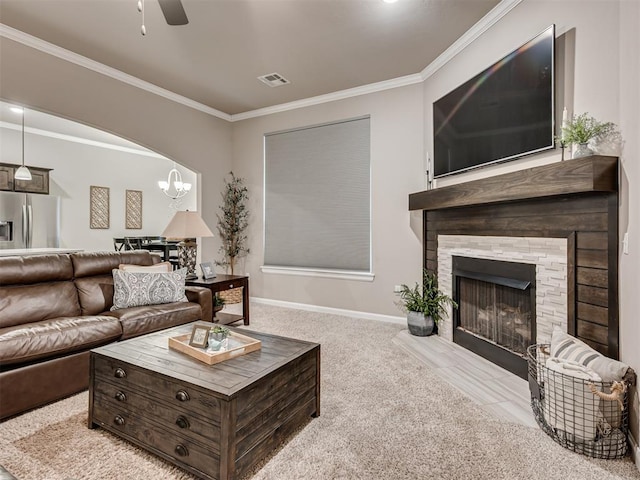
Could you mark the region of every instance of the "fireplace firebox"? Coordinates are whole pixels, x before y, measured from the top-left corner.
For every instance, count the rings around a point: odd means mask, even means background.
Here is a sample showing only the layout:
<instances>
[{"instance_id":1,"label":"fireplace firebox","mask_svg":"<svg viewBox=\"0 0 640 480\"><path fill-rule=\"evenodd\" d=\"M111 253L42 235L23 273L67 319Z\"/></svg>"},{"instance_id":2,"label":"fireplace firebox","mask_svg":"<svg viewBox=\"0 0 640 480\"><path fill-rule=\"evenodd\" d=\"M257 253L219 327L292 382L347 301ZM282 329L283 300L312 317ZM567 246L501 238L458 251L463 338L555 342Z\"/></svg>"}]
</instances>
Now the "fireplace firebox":
<instances>
[{"instance_id":1,"label":"fireplace firebox","mask_svg":"<svg viewBox=\"0 0 640 480\"><path fill-rule=\"evenodd\" d=\"M454 311L453 341L525 379L527 378L527 364L526 360L527 348L536 342L536 266L531 264L455 256L452 259L453 282L452 295L458 306Z\"/></svg>"}]
</instances>

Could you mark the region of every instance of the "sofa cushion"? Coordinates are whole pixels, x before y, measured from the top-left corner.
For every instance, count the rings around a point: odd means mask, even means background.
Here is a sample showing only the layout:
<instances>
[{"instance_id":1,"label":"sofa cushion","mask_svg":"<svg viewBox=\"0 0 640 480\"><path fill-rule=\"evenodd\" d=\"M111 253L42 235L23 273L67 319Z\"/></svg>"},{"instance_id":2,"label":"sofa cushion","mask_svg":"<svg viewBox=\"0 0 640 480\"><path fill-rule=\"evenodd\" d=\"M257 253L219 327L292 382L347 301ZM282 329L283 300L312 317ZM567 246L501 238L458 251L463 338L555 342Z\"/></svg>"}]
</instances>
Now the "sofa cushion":
<instances>
[{"instance_id":1,"label":"sofa cushion","mask_svg":"<svg viewBox=\"0 0 640 480\"><path fill-rule=\"evenodd\" d=\"M80 316L80 309L77 291L72 281L60 281L49 283L43 283L31 285L20 285L0 287L0 328L8 327L62 317Z\"/></svg>"},{"instance_id":2,"label":"sofa cushion","mask_svg":"<svg viewBox=\"0 0 640 480\"><path fill-rule=\"evenodd\" d=\"M161 261L160 258L147 251L126 251L124 252L84 252L74 253L70 255L73 264L74 276L76 279L86 277L100 275L110 275L112 270L118 268L120 264L152 265Z\"/></svg>"},{"instance_id":3,"label":"sofa cushion","mask_svg":"<svg viewBox=\"0 0 640 480\"><path fill-rule=\"evenodd\" d=\"M109 274L78 278L75 281L80 306L82 315L96 315L111 308L113 300L113 277L110 270Z\"/></svg>"},{"instance_id":4,"label":"sofa cushion","mask_svg":"<svg viewBox=\"0 0 640 480\"><path fill-rule=\"evenodd\" d=\"M133 273L167 273L173 270L172 264L169 262L162 262L154 265L146 266L137 265L131 264L120 264L118 269Z\"/></svg>"},{"instance_id":5,"label":"sofa cushion","mask_svg":"<svg viewBox=\"0 0 640 480\"><path fill-rule=\"evenodd\" d=\"M47 282L70 280L73 278L73 270L71 261L68 255L64 254L55 254L52 255L12 256L4 257L0 257L0 286L33 284Z\"/></svg>"},{"instance_id":6,"label":"sofa cushion","mask_svg":"<svg viewBox=\"0 0 640 480\"><path fill-rule=\"evenodd\" d=\"M168 273L133 273L117 269L113 269L114 293L112 310L131 307L179 302L187 302L185 291L185 283L186 269L181 269Z\"/></svg>"},{"instance_id":7,"label":"sofa cushion","mask_svg":"<svg viewBox=\"0 0 640 480\"><path fill-rule=\"evenodd\" d=\"M164 304L149 306L142 306L116 310L102 313L105 315L110 315L119 319L122 326L122 340L133 337L202 319L202 312L199 304L187 302L180 302L176 303Z\"/></svg>"},{"instance_id":8,"label":"sofa cushion","mask_svg":"<svg viewBox=\"0 0 640 480\"><path fill-rule=\"evenodd\" d=\"M85 317L66 317L30 323L26 325L0 329L0 365L9 365L25 363L56 356L90 349L118 339L122 333L122 328L119 321L111 316L87 316Z\"/></svg>"}]
</instances>

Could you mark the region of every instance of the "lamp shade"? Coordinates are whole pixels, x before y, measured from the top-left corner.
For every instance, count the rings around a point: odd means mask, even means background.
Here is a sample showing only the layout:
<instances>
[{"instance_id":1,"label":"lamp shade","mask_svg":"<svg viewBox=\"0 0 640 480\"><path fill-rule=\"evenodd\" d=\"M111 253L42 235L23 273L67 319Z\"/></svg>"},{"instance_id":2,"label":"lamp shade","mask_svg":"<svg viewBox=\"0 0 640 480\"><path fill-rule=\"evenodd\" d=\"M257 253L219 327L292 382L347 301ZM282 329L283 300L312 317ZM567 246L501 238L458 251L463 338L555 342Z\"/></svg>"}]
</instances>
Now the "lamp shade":
<instances>
[{"instance_id":1,"label":"lamp shade","mask_svg":"<svg viewBox=\"0 0 640 480\"><path fill-rule=\"evenodd\" d=\"M193 211L177 211L161 235L169 238L189 238L210 237L214 236L201 217L198 212Z\"/></svg>"},{"instance_id":2,"label":"lamp shade","mask_svg":"<svg viewBox=\"0 0 640 480\"><path fill-rule=\"evenodd\" d=\"M17 180L23 180L28 181L32 180L32 176L31 173L28 168L24 165L21 165L16 171L14 177Z\"/></svg>"}]
</instances>

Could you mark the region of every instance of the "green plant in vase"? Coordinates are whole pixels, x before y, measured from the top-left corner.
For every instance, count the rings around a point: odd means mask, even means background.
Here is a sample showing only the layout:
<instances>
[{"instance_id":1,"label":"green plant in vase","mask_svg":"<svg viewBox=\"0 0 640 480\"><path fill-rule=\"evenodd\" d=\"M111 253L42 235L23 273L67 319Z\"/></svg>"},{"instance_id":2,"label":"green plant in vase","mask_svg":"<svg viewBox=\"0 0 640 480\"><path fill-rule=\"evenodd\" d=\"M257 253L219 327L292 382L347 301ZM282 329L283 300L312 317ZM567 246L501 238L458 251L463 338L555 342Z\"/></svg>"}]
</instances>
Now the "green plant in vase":
<instances>
[{"instance_id":1,"label":"green plant in vase","mask_svg":"<svg viewBox=\"0 0 640 480\"><path fill-rule=\"evenodd\" d=\"M228 338L230 331L226 326L216 325L212 327L211 326L208 341L208 349L213 351L217 351L226 349Z\"/></svg>"},{"instance_id":2,"label":"green plant in vase","mask_svg":"<svg viewBox=\"0 0 640 480\"><path fill-rule=\"evenodd\" d=\"M565 145L570 144L578 146L572 157L576 158L591 155L595 152L589 147L589 143L593 141L599 141L616 132L616 125L611 122L601 122L586 113L578 115L574 115L573 118L563 125L561 140Z\"/></svg>"},{"instance_id":3,"label":"green plant in vase","mask_svg":"<svg viewBox=\"0 0 640 480\"><path fill-rule=\"evenodd\" d=\"M213 317L215 320L217 312L221 311L226 303L224 299L220 297L218 293L215 293L213 297Z\"/></svg>"},{"instance_id":4,"label":"green plant in vase","mask_svg":"<svg viewBox=\"0 0 640 480\"><path fill-rule=\"evenodd\" d=\"M408 328L410 333L417 336L426 336L432 334L435 326L443 317L446 313L446 307L450 304L453 308L457 308L457 304L447 295L442 292L438 289L437 277L432 273L425 269L423 271L423 283L421 287L417 282L413 288L402 283L401 289L398 293L400 300L398 303L399 308L407 313Z\"/></svg>"}]
</instances>

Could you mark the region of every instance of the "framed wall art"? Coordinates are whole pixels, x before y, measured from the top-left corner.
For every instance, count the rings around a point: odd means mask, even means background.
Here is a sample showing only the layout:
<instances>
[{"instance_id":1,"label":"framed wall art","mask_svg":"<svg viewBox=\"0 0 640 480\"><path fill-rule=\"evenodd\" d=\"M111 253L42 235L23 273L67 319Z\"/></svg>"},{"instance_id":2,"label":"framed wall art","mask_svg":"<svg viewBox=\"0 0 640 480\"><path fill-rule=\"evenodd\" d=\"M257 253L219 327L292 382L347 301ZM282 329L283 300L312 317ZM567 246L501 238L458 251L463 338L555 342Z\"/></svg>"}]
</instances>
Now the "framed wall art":
<instances>
[{"instance_id":1,"label":"framed wall art","mask_svg":"<svg viewBox=\"0 0 640 480\"><path fill-rule=\"evenodd\" d=\"M110 225L109 189L108 187L94 186L90 186L90 229L109 229Z\"/></svg>"},{"instance_id":2,"label":"framed wall art","mask_svg":"<svg viewBox=\"0 0 640 480\"><path fill-rule=\"evenodd\" d=\"M126 190L125 197L126 210L125 225L125 229L142 229L142 191L134 190Z\"/></svg>"}]
</instances>

